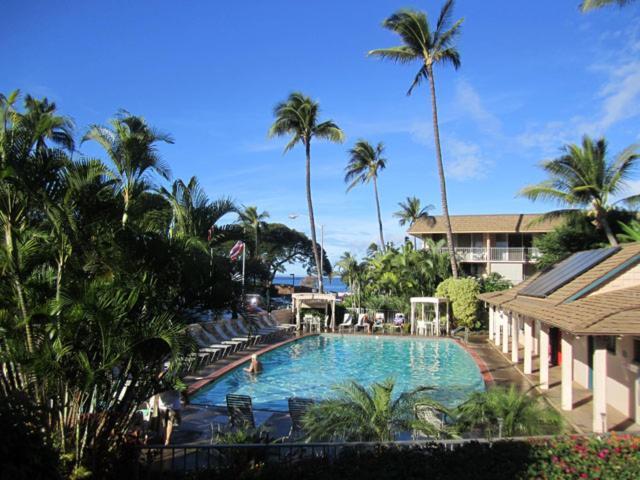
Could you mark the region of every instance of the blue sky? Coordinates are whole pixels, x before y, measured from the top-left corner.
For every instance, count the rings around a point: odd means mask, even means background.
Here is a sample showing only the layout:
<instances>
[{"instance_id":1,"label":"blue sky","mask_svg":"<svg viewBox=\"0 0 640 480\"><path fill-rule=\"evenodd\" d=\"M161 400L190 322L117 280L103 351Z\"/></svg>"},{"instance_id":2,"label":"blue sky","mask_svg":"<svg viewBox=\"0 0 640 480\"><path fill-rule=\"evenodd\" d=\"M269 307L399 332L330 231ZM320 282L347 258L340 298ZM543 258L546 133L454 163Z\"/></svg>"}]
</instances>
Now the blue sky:
<instances>
[{"instance_id":1,"label":"blue sky","mask_svg":"<svg viewBox=\"0 0 640 480\"><path fill-rule=\"evenodd\" d=\"M400 66L366 57L367 50L398 44L396 36L380 27L383 19L399 7L420 8L435 18L443 2L343 1L304 2L291 0L216 2L135 1L63 2L4 0L0 46L3 62L0 91L16 89L56 101L61 111L73 117L81 135L91 123L105 123L120 107L143 116L153 125L172 134L177 142L161 150L175 177L198 176L211 197L226 196L270 212L271 219L308 232L306 216L290 220L289 213L305 213L303 150L298 148L282 156L283 140L267 140L274 104L298 89L320 101L323 118L335 120L348 135L345 145L313 144L313 191L317 222L325 225L325 245L332 261L346 250L362 252L377 236L373 189L364 185L346 194L342 177L349 147L360 138L386 144L388 167L379 180L386 237L399 242L405 235L391 215L406 196L415 195L440 210L427 88L420 88L410 97L404 95L418 66ZM606 9L586 15L579 14L576 0L521 2L459 0L454 15L465 19L459 43L462 69L439 68L436 73L444 157L451 214L538 212L553 206L514 197L522 185L543 179L538 162L554 156L565 142L577 142L584 133L607 135L613 153L640 139L640 6ZM102 155L96 147L85 144L82 153ZM640 182L629 187L640 191Z\"/></svg>"}]
</instances>

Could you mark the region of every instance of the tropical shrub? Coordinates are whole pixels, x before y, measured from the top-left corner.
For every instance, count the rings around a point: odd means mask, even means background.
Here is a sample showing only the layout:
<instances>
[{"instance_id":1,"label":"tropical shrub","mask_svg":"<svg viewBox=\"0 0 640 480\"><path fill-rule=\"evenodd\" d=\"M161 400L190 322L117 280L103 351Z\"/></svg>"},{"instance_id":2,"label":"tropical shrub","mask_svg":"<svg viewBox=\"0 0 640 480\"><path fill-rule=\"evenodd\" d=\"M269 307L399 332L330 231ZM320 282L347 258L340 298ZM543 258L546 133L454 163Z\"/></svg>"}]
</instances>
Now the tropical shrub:
<instances>
[{"instance_id":1,"label":"tropical shrub","mask_svg":"<svg viewBox=\"0 0 640 480\"><path fill-rule=\"evenodd\" d=\"M480 293L494 292L506 290L513 287L513 283L509 280L505 278L497 272L493 272L479 279L479 289Z\"/></svg>"},{"instance_id":2,"label":"tropical shrub","mask_svg":"<svg viewBox=\"0 0 640 480\"><path fill-rule=\"evenodd\" d=\"M345 441L392 441L399 432L418 430L429 435L437 435L443 432L435 425L416 420L414 407L418 404L431 406L435 410L446 413L447 409L427 396L428 387L420 387L414 390L402 393L394 400L393 395L395 384L394 379L388 379L382 382L374 384L368 389L354 381L335 386L336 397L320 402L309 408L303 420L304 430L311 441L323 441L338 439Z\"/></svg>"},{"instance_id":3,"label":"tropical shrub","mask_svg":"<svg viewBox=\"0 0 640 480\"><path fill-rule=\"evenodd\" d=\"M600 479L633 480L640 478L640 436L618 435L614 433L607 437L574 437L558 438L538 445L533 449L532 463L527 472L529 478L572 479Z\"/></svg>"},{"instance_id":4,"label":"tropical shrub","mask_svg":"<svg viewBox=\"0 0 640 480\"><path fill-rule=\"evenodd\" d=\"M449 299L451 304L454 322L457 326L462 326L470 328L476 328L480 326L478 315L478 307L479 303L476 296L480 293L479 283L476 279L469 277L463 278L448 278L438 285L435 294L439 297L445 297Z\"/></svg>"},{"instance_id":5,"label":"tropical shrub","mask_svg":"<svg viewBox=\"0 0 640 480\"><path fill-rule=\"evenodd\" d=\"M459 432L477 431L485 437L492 438L501 433L503 437L551 434L560 433L563 423L562 418L557 411L545 403L541 397L528 394L520 391L516 385L511 385L508 389L501 387L495 387L482 392L477 392L473 394L462 404L456 409L456 427Z\"/></svg>"}]
</instances>

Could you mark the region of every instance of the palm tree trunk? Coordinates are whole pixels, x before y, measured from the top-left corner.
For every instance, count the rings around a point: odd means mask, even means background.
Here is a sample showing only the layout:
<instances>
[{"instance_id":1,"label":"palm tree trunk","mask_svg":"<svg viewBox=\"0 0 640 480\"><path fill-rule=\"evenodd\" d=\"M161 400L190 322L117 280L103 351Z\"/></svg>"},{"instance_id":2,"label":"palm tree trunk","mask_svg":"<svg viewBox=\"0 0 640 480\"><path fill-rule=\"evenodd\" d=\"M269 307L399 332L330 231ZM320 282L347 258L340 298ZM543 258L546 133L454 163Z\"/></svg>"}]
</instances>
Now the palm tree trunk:
<instances>
[{"instance_id":1,"label":"palm tree trunk","mask_svg":"<svg viewBox=\"0 0 640 480\"><path fill-rule=\"evenodd\" d=\"M432 117L434 132L434 139L436 151L437 163L440 186L443 214L445 222L447 243L453 277L458 278L458 272L453 243L453 237L448 208L446 185L441 149L439 131L436 96L434 77L432 67L428 65L428 76L430 88L432 107Z\"/></svg>"},{"instance_id":2,"label":"palm tree trunk","mask_svg":"<svg viewBox=\"0 0 640 480\"><path fill-rule=\"evenodd\" d=\"M305 143L306 159L306 191L311 234L312 245L317 272L318 285L319 293L323 292L322 266L320 263L320 258L317 246L315 222L312 202L311 189L311 166L310 143L310 139L306 139Z\"/></svg>"},{"instance_id":3,"label":"palm tree trunk","mask_svg":"<svg viewBox=\"0 0 640 480\"><path fill-rule=\"evenodd\" d=\"M377 179L375 176L373 179L374 190L377 210L377 214L379 226L379 231L382 251L385 252L385 244L383 234L383 227L382 223L380 207L379 196L377 185Z\"/></svg>"},{"instance_id":4,"label":"palm tree trunk","mask_svg":"<svg viewBox=\"0 0 640 480\"><path fill-rule=\"evenodd\" d=\"M255 240L254 245L255 243L255 248L254 257L257 258L258 258L258 241L259 243L258 234L258 227L256 224L254 235L255 235L254 240Z\"/></svg>"},{"instance_id":5,"label":"palm tree trunk","mask_svg":"<svg viewBox=\"0 0 640 480\"><path fill-rule=\"evenodd\" d=\"M598 223L601 225L604 231L611 246L618 246L619 244L616 238L611 229L610 225L606 216L606 212L599 210L597 210Z\"/></svg>"}]
</instances>

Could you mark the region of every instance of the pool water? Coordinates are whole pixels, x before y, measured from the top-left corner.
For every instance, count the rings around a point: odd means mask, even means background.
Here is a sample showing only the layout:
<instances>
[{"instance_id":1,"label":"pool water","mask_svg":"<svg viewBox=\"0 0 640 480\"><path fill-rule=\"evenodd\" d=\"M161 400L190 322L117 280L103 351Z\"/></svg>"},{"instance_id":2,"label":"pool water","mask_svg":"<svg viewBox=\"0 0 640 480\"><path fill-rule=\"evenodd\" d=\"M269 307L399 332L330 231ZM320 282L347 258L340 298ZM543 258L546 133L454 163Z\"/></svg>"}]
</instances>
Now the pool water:
<instances>
[{"instance_id":1,"label":"pool water","mask_svg":"<svg viewBox=\"0 0 640 480\"><path fill-rule=\"evenodd\" d=\"M287 399L292 396L311 398L319 400L334 396L333 386L353 379L366 386L393 376L396 382L396 394L422 386L437 387L428 395L448 406L452 407L464 401L472 392L484 390L484 382L480 371L471 356L454 341L446 339L395 338L391 337L322 335L300 339L260 356L264 371L257 375L251 375L238 368L197 392L190 401L195 404L225 405L228 392L252 396L254 409L287 410Z\"/></svg>"}]
</instances>

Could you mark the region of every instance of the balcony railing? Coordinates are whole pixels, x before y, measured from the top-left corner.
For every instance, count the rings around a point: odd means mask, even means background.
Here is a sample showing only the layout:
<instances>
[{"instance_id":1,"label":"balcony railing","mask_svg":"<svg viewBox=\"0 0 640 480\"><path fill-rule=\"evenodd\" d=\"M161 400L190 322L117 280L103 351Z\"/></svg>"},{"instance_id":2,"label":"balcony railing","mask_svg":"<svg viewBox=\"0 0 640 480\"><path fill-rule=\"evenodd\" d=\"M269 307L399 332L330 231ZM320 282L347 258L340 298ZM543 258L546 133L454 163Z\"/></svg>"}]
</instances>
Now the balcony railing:
<instances>
[{"instance_id":1,"label":"balcony railing","mask_svg":"<svg viewBox=\"0 0 640 480\"><path fill-rule=\"evenodd\" d=\"M528 247L493 247L489 248L481 247L455 247L454 251L459 262L476 262L480 263L489 262L504 262L531 263L536 261L540 255L538 248ZM448 253L447 247L441 247L441 253Z\"/></svg>"}]
</instances>

